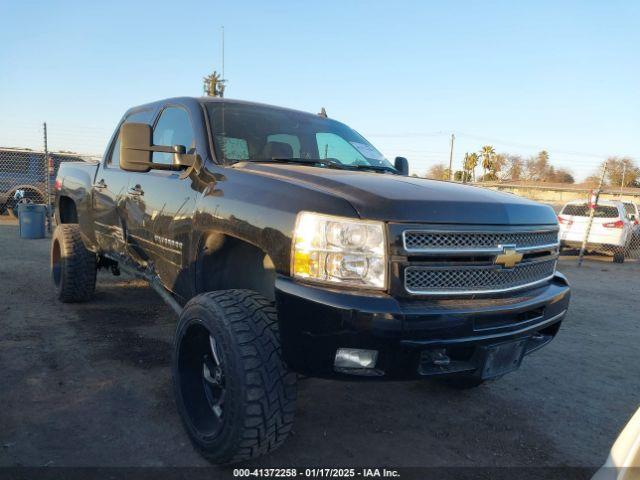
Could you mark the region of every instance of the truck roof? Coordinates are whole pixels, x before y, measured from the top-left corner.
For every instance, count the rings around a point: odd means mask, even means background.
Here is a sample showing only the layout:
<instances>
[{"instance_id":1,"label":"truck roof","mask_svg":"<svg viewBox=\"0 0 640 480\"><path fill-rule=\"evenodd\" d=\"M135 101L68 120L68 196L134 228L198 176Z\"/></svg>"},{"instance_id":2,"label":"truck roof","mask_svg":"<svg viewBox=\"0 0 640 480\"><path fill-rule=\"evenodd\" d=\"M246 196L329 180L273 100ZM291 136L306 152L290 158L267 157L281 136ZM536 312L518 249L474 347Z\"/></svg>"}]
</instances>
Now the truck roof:
<instances>
[{"instance_id":1,"label":"truck roof","mask_svg":"<svg viewBox=\"0 0 640 480\"><path fill-rule=\"evenodd\" d=\"M173 97L135 106L130 108L127 113L130 113L137 110L157 107L161 104L169 103L173 102L178 103L191 102L195 101L202 104L213 103L222 103L236 105L240 105L260 107L265 107L287 111L312 115L315 115L313 113L295 109L268 104L257 102L235 99L215 97L197 97L183 96L181 97Z\"/></svg>"}]
</instances>

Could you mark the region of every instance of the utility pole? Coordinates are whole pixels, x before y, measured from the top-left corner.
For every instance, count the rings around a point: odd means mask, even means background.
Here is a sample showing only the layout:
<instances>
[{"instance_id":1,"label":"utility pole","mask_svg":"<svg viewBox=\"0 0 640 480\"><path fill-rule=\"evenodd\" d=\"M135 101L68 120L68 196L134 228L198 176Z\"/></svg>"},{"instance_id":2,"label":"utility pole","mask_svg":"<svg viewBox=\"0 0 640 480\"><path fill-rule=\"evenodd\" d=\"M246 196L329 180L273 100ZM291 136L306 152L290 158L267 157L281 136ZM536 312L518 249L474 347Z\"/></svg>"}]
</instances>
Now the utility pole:
<instances>
[{"instance_id":1,"label":"utility pole","mask_svg":"<svg viewBox=\"0 0 640 480\"><path fill-rule=\"evenodd\" d=\"M589 205L590 209L588 223L579 254L578 266L581 267L583 260L584 254L588 241L589 236L593 221L595 210L597 207L599 198L602 188L607 168L607 161L605 161L603 167L599 184L594 196L593 204ZM591 198L588 200L591 201Z\"/></svg>"},{"instance_id":2,"label":"utility pole","mask_svg":"<svg viewBox=\"0 0 640 480\"><path fill-rule=\"evenodd\" d=\"M625 185L626 167L627 167L626 163L623 163L623 167L622 178L621 182L620 193L619 197L621 198L623 194L624 185Z\"/></svg>"},{"instance_id":3,"label":"utility pole","mask_svg":"<svg viewBox=\"0 0 640 480\"><path fill-rule=\"evenodd\" d=\"M45 181L46 203L46 227L49 234L51 233L52 229L52 221L51 212L52 208L51 199L51 189L50 180L54 170L50 172L49 168L50 168L49 162L50 162L48 150L48 143L47 126L46 122L43 123L44 157L44 169Z\"/></svg>"},{"instance_id":4,"label":"utility pole","mask_svg":"<svg viewBox=\"0 0 640 480\"><path fill-rule=\"evenodd\" d=\"M449 170L449 181L452 181L454 177L453 172L452 163L453 165L453 152L455 137L455 136L452 132L451 137L450 149Z\"/></svg>"}]
</instances>

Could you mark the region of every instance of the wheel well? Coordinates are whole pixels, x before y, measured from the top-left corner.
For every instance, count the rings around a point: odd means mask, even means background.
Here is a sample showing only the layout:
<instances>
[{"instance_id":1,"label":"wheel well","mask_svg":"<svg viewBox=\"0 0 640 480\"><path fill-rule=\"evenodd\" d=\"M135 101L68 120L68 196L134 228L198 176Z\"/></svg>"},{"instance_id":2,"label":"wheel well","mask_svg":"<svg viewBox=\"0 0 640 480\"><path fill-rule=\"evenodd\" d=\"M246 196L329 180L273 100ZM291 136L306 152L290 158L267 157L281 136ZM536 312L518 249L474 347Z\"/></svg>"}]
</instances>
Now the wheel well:
<instances>
[{"instance_id":1,"label":"wheel well","mask_svg":"<svg viewBox=\"0 0 640 480\"><path fill-rule=\"evenodd\" d=\"M78 218L76 206L74 201L70 198L65 196L61 196L58 203L59 219L61 224L69 223L73 224L78 222Z\"/></svg>"},{"instance_id":2,"label":"wheel well","mask_svg":"<svg viewBox=\"0 0 640 480\"><path fill-rule=\"evenodd\" d=\"M199 251L197 265L197 288L199 293L216 290L237 289L250 289L260 293L270 300L274 300L275 268L270 256L254 245L239 239L222 234L211 233L204 240Z\"/></svg>"}]
</instances>

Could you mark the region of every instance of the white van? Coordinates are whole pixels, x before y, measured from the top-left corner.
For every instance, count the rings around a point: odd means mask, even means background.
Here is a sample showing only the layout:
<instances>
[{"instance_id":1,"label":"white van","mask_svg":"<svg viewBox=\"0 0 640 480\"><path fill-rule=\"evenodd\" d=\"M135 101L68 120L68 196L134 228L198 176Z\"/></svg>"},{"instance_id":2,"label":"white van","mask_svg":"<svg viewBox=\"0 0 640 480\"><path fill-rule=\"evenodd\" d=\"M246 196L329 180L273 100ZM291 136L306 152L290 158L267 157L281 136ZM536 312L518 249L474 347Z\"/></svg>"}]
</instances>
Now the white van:
<instances>
[{"instance_id":1,"label":"white van","mask_svg":"<svg viewBox=\"0 0 640 480\"><path fill-rule=\"evenodd\" d=\"M619 263L624 262L625 252L629 249L638 229L638 213L637 206L631 203L627 205L620 201L600 201L595 209L593 221L588 240L587 249L612 253L614 262ZM560 241L562 247L580 248L587 228L590 211L588 204L583 201L574 201L566 204L558 215L560 230Z\"/></svg>"}]
</instances>

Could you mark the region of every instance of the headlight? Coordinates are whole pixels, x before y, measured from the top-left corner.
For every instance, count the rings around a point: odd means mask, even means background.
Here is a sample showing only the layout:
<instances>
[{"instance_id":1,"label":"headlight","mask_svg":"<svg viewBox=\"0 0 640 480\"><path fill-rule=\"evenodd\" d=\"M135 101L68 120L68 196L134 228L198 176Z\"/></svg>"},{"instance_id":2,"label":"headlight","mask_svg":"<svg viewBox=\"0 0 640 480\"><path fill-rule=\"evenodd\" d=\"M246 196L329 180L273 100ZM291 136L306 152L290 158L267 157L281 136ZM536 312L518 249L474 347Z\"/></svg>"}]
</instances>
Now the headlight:
<instances>
[{"instance_id":1,"label":"headlight","mask_svg":"<svg viewBox=\"0 0 640 480\"><path fill-rule=\"evenodd\" d=\"M307 212L299 212L293 237L292 260L292 271L294 277L330 283L369 288L384 289L386 285L387 268L384 226L382 222L366 221Z\"/></svg>"}]
</instances>

